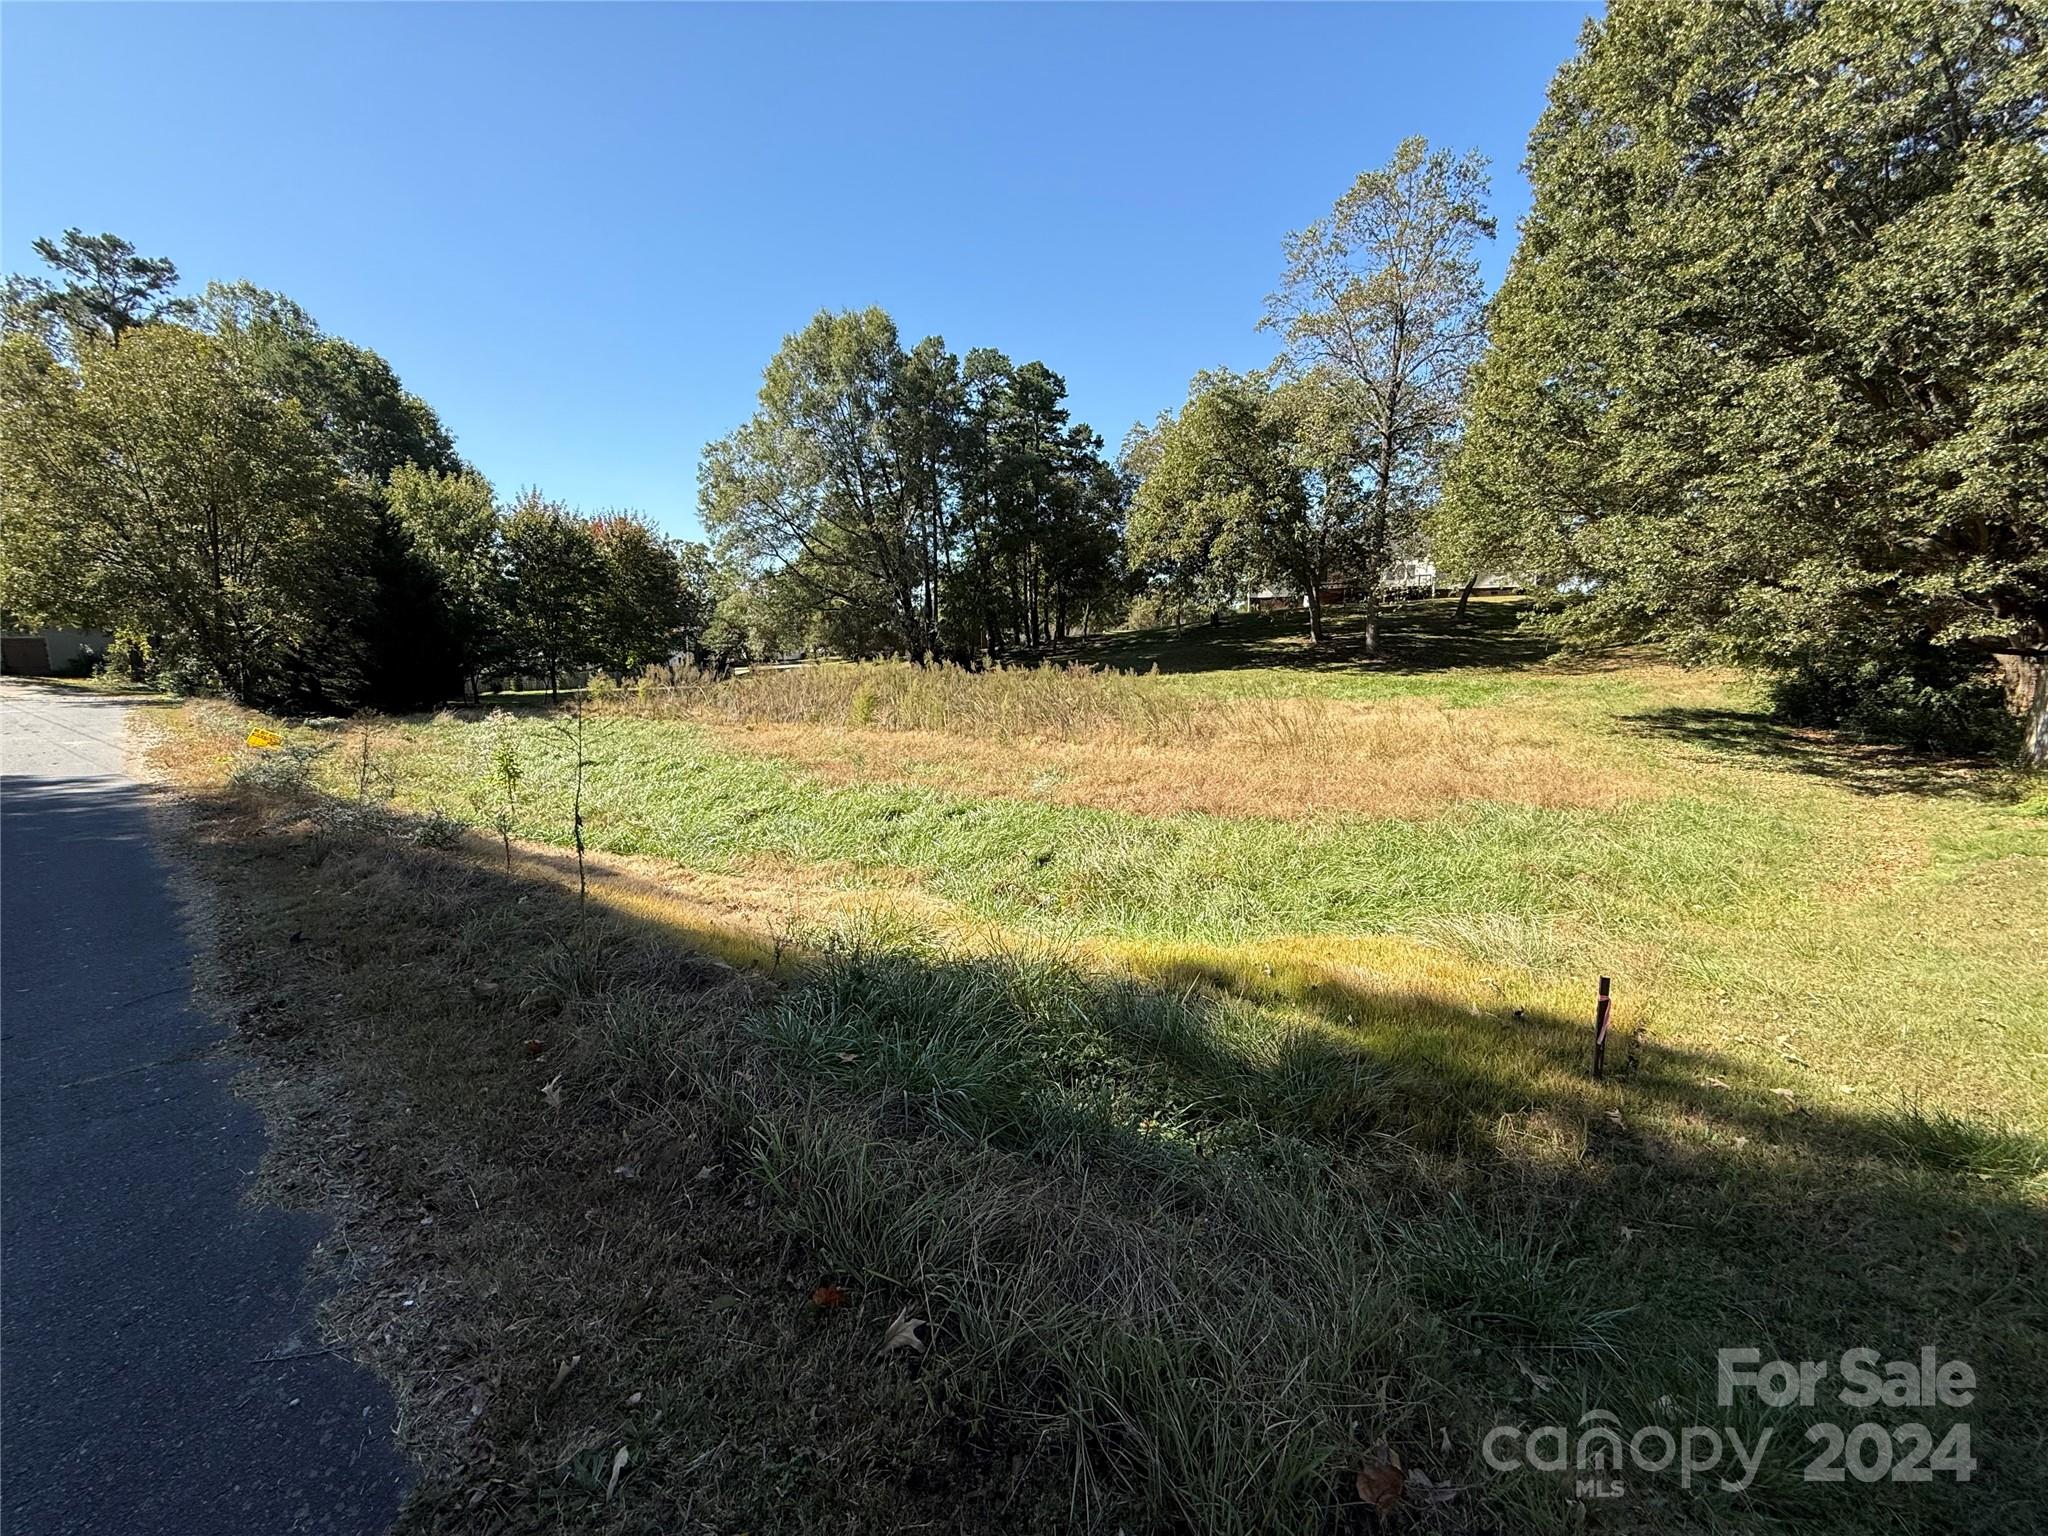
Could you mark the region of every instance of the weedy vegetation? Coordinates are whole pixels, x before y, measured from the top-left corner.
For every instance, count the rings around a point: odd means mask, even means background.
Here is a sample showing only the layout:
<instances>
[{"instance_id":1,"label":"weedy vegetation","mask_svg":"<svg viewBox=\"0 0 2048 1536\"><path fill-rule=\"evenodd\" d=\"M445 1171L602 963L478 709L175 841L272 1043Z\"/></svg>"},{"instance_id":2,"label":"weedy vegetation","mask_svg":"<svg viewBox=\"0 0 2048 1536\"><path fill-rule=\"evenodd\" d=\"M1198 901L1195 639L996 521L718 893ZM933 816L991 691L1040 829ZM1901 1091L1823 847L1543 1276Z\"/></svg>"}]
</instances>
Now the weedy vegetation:
<instances>
[{"instance_id":1,"label":"weedy vegetation","mask_svg":"<svg viewBox=\"0 0 2048 1536\"><path fill-rule=\"evenodd\" d=\"M2047 822L1996 765L1911 758L1771 725L1739 682L1633 655L1565 665L1529 647L1503 604L1461 629L1427 603L1394 616L1374 664L1299 658L1264 620L1106 641L1081 669L987 673L828 665L619 693L586 705L594 747L575 746L573 713L455 712L379 725L391 796L354 800L349 726L280 723L277 752L242 747L253 717L218 705L183 705L156 750L184 797L186 843L217 894L213 982L258 1064L250 1082L281 1130L272 1191L339 1209L332 1334L393 1379L425 1475L406 1520L422 1530L1786 1531L2023 1529L2048 1497L2042 1217L2048 1125ZM1848 1500L1798 1478L1821 1405L1771 1414L1779 1447L1744 1491L1647 1476L1624 1506L1580 1502L1569 1474L1497 1473L1479 1455L1493 1425L1716 1423L1715 1350L1826 1360L1860 1344L1908 1358L1924 1343L1976 1365L1975 1474ZM1354 754L1440 716L1448 734L1506 719L1607 791L1548 802L1473 765L1368 815L1341 788L1229 813L1118 807L982 765L1174 751L1252 795L1247 739L1340 781L1380 771ZM1620 999L1607 1079L1587 1072L1592 982L1608 973Z\"/></svg>"}]
</instances>

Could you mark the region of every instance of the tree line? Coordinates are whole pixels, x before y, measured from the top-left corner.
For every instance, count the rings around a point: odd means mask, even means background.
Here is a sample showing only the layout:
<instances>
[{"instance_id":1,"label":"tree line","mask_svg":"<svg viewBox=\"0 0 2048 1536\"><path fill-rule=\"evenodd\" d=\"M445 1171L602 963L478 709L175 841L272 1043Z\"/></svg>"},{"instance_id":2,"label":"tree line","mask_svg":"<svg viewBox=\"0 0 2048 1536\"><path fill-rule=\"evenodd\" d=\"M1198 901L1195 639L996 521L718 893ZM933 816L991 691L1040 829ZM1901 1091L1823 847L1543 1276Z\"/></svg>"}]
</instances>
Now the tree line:
<instances>
[{"instance_id":1,"label":"tree line","mask_svg":"<svg viewBox=\"0 0 2048 1536\"><path fill-rule=\"evenodd\" d=\"M1181 407L1131 429L1113 462L1049 366L928 337L908 347L880 309L819 313L768 361L753 416L703 452L697 490L709 547L672 542L631 513L587 519L530 491L503 507L377 354L326 334L289 300L240 283L179 296L174 268L106 235L37 243L54 276L9 279L0 376L7 525L0 532L0 604L11 618L117 627L251 700L394 704L443 696L491 676L814 652L958 659L1031 656L1137 612L1211 614L1259 582L1301 593L1309 640L1327 640L1324 593L1346 587L1362 601L1362 648L1377 650L1379 592L1397 560L1431 558L1441 575L1513 574L1538 598L1536 623L1572 645L1641 640L1766 670L1787 714L1923 744L1986 746L2011 734L1997 672L2035 680L2035 752L2048 746L2048 86L2038 14L2000 0L1741 7L1616 0L1557 75L1525 162L1534 195L1503 285L1485 295L1478 252L1493 233L1486 162L1411 139L1284 245L1262 323L1278 344L1267 368L1198 372Z\"/></svg>"},{"instance_id":2,"label":"tree line","mask_svg":"<svg viewBox=\"0 0 2048 1536\"><path fill-rule=\"evenodd\" d=\"M0 603L9 623L59 623L112 631L129 667L279 708L417 708L477 689L485 677L525 674L557 684L565 671L595 667L630 674L697 642L709 616L708 556L628 512L584 517L532 490L501 506L488 482L458 456L439 418L375 352L326 333L292 300L246 283L212 283L196 298L177 294L177 268L113 236L72 232L35 245L53 275L9 279L0 354Z\"/></svg>"},{"instance_id":3,"label":"tree line","mask_svg":"<svg viewBox=\"0 0 2048 1536\"><path fill-rule=\"evenodd\" d=\"M820 647L846 654L968 658L1042 650L1082 627L1120 621L1126 604L1121 543L1127 487L1090 427L1070 421L1064 380L1041 362L1018 364L994 349L976 348L959 358L936 336L905 349L888 314L873 309L821 314L785 341L765 370L755 416L705 451L700 470L700 516L744 594L745 618L778 649Z\"/></svg>"}]
</instances>

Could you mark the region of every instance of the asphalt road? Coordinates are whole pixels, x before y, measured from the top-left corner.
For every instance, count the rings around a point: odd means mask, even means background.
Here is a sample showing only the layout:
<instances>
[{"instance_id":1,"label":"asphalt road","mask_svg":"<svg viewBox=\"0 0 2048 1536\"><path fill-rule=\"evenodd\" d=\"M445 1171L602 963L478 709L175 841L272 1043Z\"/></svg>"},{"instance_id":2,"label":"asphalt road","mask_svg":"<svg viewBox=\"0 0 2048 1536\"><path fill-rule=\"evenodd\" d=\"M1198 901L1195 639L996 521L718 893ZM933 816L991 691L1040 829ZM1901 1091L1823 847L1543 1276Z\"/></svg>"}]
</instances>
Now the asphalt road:
<instances>
[{"instance_id":1,"label":"asphalt road","mask_svg":"<svg viewBox=\"0 0 2048 1536\"><path fill-rule=\"evenodd\" d=\"M161 860L151 846L141 787L123 771L121 701L12 683L0 685L0 1529L5 1535L274 1536L300 1532L378 1533L393 1525L409 1476L392 1438L393 1402L375 1378L320 1348L305 1267L322 1222L243 1200L265 1146L260 1119L226 1087L237 1066L219 1050L224 1031L189 1007L190 958Z\"/></svg>"}]
</instances>

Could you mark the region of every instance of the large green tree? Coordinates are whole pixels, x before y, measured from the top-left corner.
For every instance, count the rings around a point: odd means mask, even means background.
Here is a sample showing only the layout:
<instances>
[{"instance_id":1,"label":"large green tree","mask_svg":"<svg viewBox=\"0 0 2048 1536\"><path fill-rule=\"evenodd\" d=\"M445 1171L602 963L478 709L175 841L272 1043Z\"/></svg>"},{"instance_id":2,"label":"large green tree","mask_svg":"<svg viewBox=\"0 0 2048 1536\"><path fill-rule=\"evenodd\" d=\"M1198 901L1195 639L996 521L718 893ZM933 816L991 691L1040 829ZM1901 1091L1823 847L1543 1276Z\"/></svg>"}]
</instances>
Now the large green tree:
<instances>
[{"instance_id":1,"label":"large green tree","mask_svg":"<svg viewBox=\"0 0 2048 1536\"><path fill-rule=\"evenodd\" d=\"M756 574L773 575L809 594L815 607L882 602L893 641L907 652L921 638L917 531L903 438L890 417L903 356L894 324L882 310L819 314L805 329L787 338L764 372L757 414L730 436L707 447L700 470L701 516L726 556Z\"/></svg>"},{"instance_id":2,"label":"large green tree","mask_svg":"<svg viewBox=\"0 0 2048 1536\"><path fill-rule=\"evenodd\" d=\"M457 667L472 698L478 695L482 675L507 657L509 620L504 605L506 593L500 543L500 515L490 483L474 470L447 474L406 462L394 469L384 493L389 511L406 536L415 555L435 571L439 602L448 611Z\"/></svg>"},{"instance_id":3,"label":"large green tree","mask_svg":"<svg viewBox=\"0 0 2048 1536\"><path fill-rule=\"evenodd\" d=\"M502 568L501 604L505 614L508 662L549 678L551 694L559 694L562 673L595 662L600 653L600 623L605 584L604 564L591 524L564 505L531 489L521 494L504 517L501 528Z\"/></svg>"},{"instance_id":4,"label":"large green tree","mask_svg":"<svg viewBox=\"0 0 2048 1536\"><path fill-rule=\"evenodd\" d=\"M595 624L595 660L610 672L633 677L652 666L665 665L686 648L708 619L709 591L691 581L702 569L694 562L687 562L678 543L663 536L644 518L627 514L613 514L593 519L591 526L602 572Z\"/></svg>"},{"instance_id":5,"label":"large green tree","mask_svg":"<svg viewBox=\"0 0 2048 1536\"><path fill-rule=\"evenodd\" d=\"M1560 622L1568 634L1660 636L1693 653L1761 663L1791 680L1787 695L1828 716L1929 739L1957 725L1986 655L2048 651L2048 88L2040 12L2024 5L1918 0L1751 5L1616 0L1557 77L1529 150L1534 204L1501 294L1449 500L1468 531L1515 559L1566 563L1581 596Z\"/></svg>"},{"instance_id":6,"label":"large green tree","mask_svg":"<svg viewBox=\"0 0 2048 1536\"><path fill-rule=\"evenodd\" d=\"M376 352L325 333L306 311L286 296L240 282L209 284L194 306L199 323L246 363L260 387L278 396L294 398L328 440L333 454L347 472L373 484L385 484L399 467L409 464L445 475L459 473L464 467L443 424L427 402L405 389L392 367Z\"/></svg>"},{"instance_id":7,"label":"large green tree","mask_svg":"<svg viewBox=\"0 0 2048 1536\"><path fill-rule=\"evenodd\" d=\"M1486 207L1488 180L1484 158L1431 149L1422 138L1409 138L1385 166L1361 174L1328 215L1288 238L1281 284L1267 300L1264 324L1284 340L1283 367L1297 376L1318 378L1325 385L1306 401L1304 449L1327 469L1353 476L1364 507L1352 564L1366 596L1365 646L1375 649L1381 579L1434 498L1440 454L1459 423L1466 378L1484 346L1483 289L1477 266L1476 245L1495 231ZM1341 447L1331 434L1349 431L1353 446Z\"/></svg>"},{"instance_id":8,"label":"large green tree","mask_svg":"<svg viewBox=\"0 0 2048 1536\"><path fill-rule=\"evenodd\" d=\"M999 353L977 349L962 363L935 337L905 351L887 314L871 310L822 314L786 340L766 370L755 417L706 451L700 473L700 510L725 562L765 589L749 609L778 613L777 637L790 637L792 614L810 615L803 643L858 655L891 650L919 656L1053 644L1080 618L1105 610L1105 593L1117 584L1122 482L1104 464L1095 434L1067 417L1064 381L1040 363L1015 366Z\"/></svg>"},{"instance_id":9,"label":"large green tree","mask_svg":"<svg viewBox=\"0 0 2048 1536\"><path fill-rule=\"evenodd\" d=\"M1315 375L1280 384L1271 375L1216 372L1199 375L1179 416L1163 421L1147 448L1148 470L1135 496L1130 523L1131 559L1169 573L1179 595L1190 599L1204 591L1229 592L1249 580L1281 579L1303 591L1312 641L1325 639L1322 590L1361 563L1365 547L1365 501L1357 474L1358 426L1346 407L1350 393Z\"/></svg>"},{"instance_id":10,"label":"large green tree","mask_svg":"<svg viewBox=\"0 0 2048 1536\"><path fill-rule=\"evenodd\" d=\"M341 478L318 432L295 403L259 391L218 342L178 325L147 325L80 348L76 370L62 366L42 341L15 333L0 347L0 478L5 513L0 552L6 604L18 618L140 630L211 671L230 694L257 703L321 694L328 680L361 675L361 659L344 654L344 630L372 566L377 506Z\"/></svg>"},{"instance_id":11,"label":"large green tree","mask_svg":"<svg viewBox=\"0 0 2048 1536\"><path fill-rule=\"evenodd\" d=\"M963 367L963 407L956 452L959 547L952 567L950 648L960 650L1040 649L1065 640L1076 623L1108 611L1122 578L1123 483L1101 456L1101 441L1087 425L1071 421L1064 378L1038 361L1017 365L994 349L974 349Z\"/></svg>"}]
</instances>

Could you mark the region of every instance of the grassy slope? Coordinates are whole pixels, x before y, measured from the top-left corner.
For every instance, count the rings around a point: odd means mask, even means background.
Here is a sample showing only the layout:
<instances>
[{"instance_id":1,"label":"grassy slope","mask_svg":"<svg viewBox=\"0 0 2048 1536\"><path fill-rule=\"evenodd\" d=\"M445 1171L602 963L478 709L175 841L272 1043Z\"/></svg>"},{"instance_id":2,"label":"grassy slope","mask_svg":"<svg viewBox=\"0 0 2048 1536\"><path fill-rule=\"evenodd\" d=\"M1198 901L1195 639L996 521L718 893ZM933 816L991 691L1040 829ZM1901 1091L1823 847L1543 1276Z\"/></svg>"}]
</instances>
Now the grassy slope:
<instances>
[{"instance_id":1,"label":"grassy slope","mask_svg":"<svg viewBox=\"0 0 2048 1536\"><path fill-rule=\"evenodd\" d=\"M1241 696L1265 692L1363 703L1416 694L1540 715L1661 782L1663 794L1604 813L1467 803L1428 819L1295 821L1133 816L1027 799L974 800L908 784L831 784L678 723L612 717L593 727L586 819L591 847L776 883L794 866L806 897L816 882L894 902L906 888L960 916L1046 936L1149 941L1156 951L1300 936L1326 937L1336 959L1354 934L1403 934L1482 963L1502 991L1579 1012L1594 973L1613 973L1625 1009L1641 1008L1668 1042L1827 1072L1821 1093L1923 1093L1953 1107L2012 1118L2048 1115L2048 1009L2038 963L2048 932L2037 897L2048 822L2012 806L1995 779L1771 730L1738 679L1694 677L1652 664L1554 671L1538 663L1495 605L1475 637L1442 638L1439 607L1418 613L1422 635L1395 626L1393 667L1275 663L1297 655L1285 617L1260 617L1178 646L1152 639L1098 645L1093 657L1109 664L1177 665L1161 686ZM477 820L484 727L406 724L378 746L393 759L403 802ZM519 734L529 773L518 833L560 843L567 829L567 742L536 720Z\"/></svg>"},{"instance_id":2,"label":"grassy slope","mask_svg":"<svg viewBox=\"0 0 2048 1536\"><path fill-rule=\"evenodd\" d=\"M774 1060L827 1099L756 1123L758 1170L796 1231L840 1272L943 1306L965 1392L1001 1406L1050 1391L1119 1516L1248 1528L1327 1519L1343 1441L1385 1437L1468 1490L1429 1518L1455 1526L1571 1524L1570 1492L1535 1474L1496 1480L1472 1461L1475 1437L1496 1419L1571 1422L1592 1404L1650 1423L1659 1400L1710 1401L1713 1348L1750 1342L1798 1358L1935 1343L1979 1366L1978 1485L1915 1491L1914 1520L1995 1529L2040 1496L2042 1341L2038 1144L1998 1127L2048 1125L2047 827L1987 772L1890 758L1769 726L1733 679L1689 677L1643 660L1584 670L1548 666L1495 608L1467 633L1426 607L1397 627L1391 665L1305 659L1273 618L1194 635L1106 641L1098 660L1161 670L1161 691L1371 701L1411 695L1537 714L1625 761L1657 791L1608 812L1462 803L1417 820L1155 818L886 783L833 785L670 720L596 719L586 803L592 841L684 893L664 903L622 872L601 875L598 896L683 926L771 931L865 908L866 944L810 969L750 1025ZM1072 1281L1043 1273L1042 1200L1072 1208L1089 1213L1145 1242L1200 1254L1221 1219L1239 1241L1196 1274L1136 1258L1118 1305L1142 1321L1105 1332L1054 1304ZM1610 1525L1888 1529L1890 1509L1778 1475L1744 1498L1657 1488L1595 1514ZM480 818L486 726L448 719L389 727L373 743L404 807ZM566 747L542 719L525 721L521 835L557 843L566 829ZM1582 1072L1584 1006L1596 971L1617 977L1629 1071L1597 1086ZM837 1117L898 1095L964 1148L956 1158ZM184 759L202 779L229 722L197 720ZM1109 1338L1159 1340L1159 1359L1105 1361ZM1238 1194L1253 1126L1260 1196ZM942 937L937 948L872 942L910 929ZM1100 1236L1072 1238L1073 1262L1101 1263ZM320 771L342 785L339 745Z\"/></svg>"}]
</instances>

